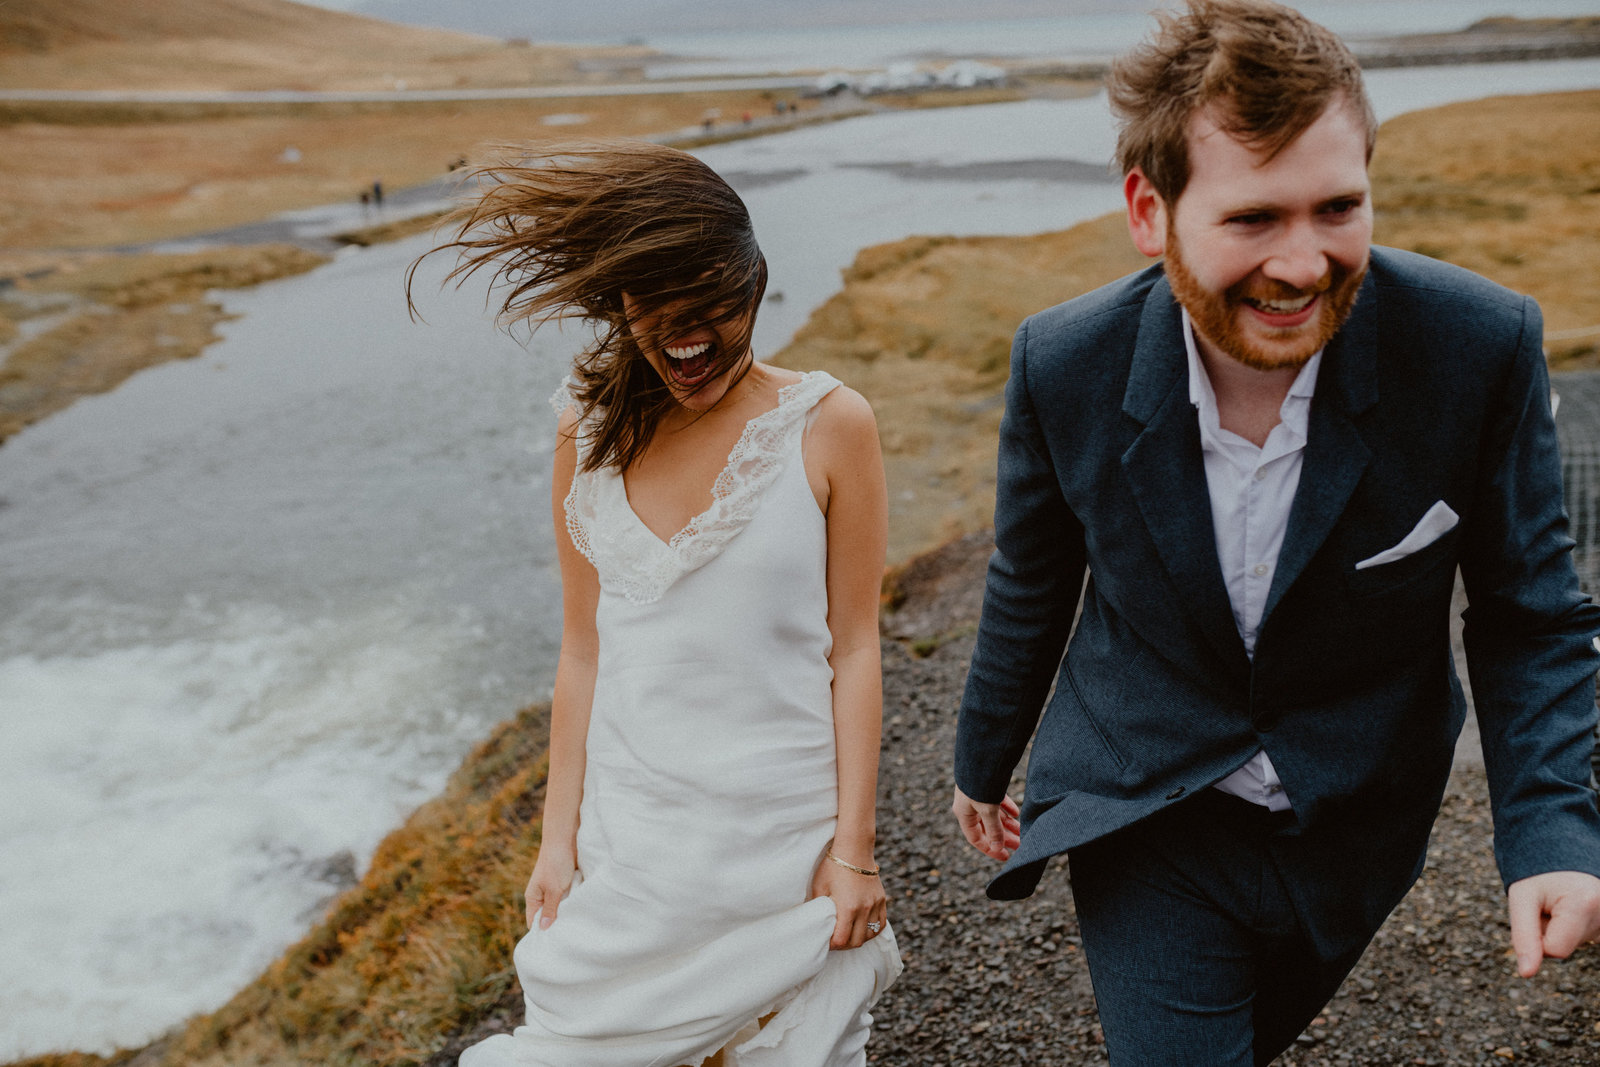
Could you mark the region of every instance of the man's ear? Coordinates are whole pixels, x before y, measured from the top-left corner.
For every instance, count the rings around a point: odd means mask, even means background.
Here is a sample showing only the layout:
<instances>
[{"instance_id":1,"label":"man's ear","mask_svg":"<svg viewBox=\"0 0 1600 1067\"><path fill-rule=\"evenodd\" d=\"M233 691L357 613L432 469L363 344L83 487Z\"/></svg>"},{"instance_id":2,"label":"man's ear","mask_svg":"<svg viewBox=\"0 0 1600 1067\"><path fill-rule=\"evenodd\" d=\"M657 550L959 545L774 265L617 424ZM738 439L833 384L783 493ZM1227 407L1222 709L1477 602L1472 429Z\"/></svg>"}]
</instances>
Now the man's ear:
<instances>
[{"instance_id":1,"label":"man's ear","mask_svg":"<svg viewBox=\"0 0 1600 1067\"><path fill-rule=\"evenodd\" d=\"M1145 256L1156 257L1164 256L1167 230L1167 209L1165 203L1141 169L1135 168L1124 177L1124 194L1127 205L1129 231L1136 248Z\"/></svg>"}]
</instances>

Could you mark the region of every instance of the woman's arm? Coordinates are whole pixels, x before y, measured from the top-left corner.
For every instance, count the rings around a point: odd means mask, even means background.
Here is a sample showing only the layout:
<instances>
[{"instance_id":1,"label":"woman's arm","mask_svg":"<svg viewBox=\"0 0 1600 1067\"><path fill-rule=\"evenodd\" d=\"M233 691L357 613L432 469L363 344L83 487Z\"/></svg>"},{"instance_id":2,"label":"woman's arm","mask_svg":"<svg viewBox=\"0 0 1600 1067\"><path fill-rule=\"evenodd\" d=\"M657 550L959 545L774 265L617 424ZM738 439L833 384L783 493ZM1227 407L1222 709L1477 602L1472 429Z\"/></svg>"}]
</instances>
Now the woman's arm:
<instances>
[{"instance_id":1,"label":"woman's arm","mask_svg":"<svg viewBox=\"0 0 1600 1067\"><path fill-rule=\"evenodd\" d=\"M552 703L548 773L539 853L525 893L529 927L542 909L541 929L555 921L560 903L571 886L577 863L576 842L586 760L586 740L596 675L598 640L595 617L599 594L598 574L574 544L567 529L564 501L575 476L577 461L575 438L576 414L570 409L561 416L552 480L552 513L562 585L563 620L561 644Z\"/></svg>"},{"instance_id":2,"label":"woman's arm","mask_svg":"<svg viewBox=\"0 0 1600 1067\"><path fill-rule=\"evenodd\" d=\"M808 451L826 479L828 625L832 636L832 693L837 755L839 807L833 855L857 867L875 869L875 811L882 703L878 610L887 539L887 511L885 477L875 421L866 400L842 386L825 398L809 434ZM871 936L866 924L885 922L887 901L881 881L824 859L813 881L813 893L834 899L839 916L830 945L834 948L856 948Z\"/></svg>"}]
</instances>

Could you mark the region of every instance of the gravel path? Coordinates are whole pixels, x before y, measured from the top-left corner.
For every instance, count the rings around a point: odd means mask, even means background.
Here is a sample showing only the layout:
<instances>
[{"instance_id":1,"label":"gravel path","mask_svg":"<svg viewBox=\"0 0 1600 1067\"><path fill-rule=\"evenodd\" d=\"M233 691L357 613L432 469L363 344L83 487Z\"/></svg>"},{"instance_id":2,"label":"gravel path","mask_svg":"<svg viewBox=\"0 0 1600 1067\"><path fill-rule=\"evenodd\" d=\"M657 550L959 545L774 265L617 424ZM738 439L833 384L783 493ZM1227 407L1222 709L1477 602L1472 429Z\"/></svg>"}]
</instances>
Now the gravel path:
<instances>
[{"instance_id":1,"label":"gravel path","mask_svg":"<svg viewBox=\"0 0 1600 1067\"><path fill-rule=\"evenodd\" d=\"M885 736L878 854L893 902L890 913L906 958L906 973L878 1006L870 1062L897 1067L1017 1064L1070 1065L1106 1063L1090 983L1083 963L1064 865L1053 866L1033 898L1000 904L982 896L993 863L965 845L948 814L954 715L970 652L988 543L974 535L914 564L901 580L905 603L887 617L885 651ZM1524 981L1514 973L1501 889L1491 855L1489 811L1481 768L1460 760L1435 832L1424 877L1396 911L1324 1014L1279 1065L1417 1065L1600 1064L1600 950L1590 948L1568 963L1548 963L1536 979Z\"/></svg>"}]
</instances>

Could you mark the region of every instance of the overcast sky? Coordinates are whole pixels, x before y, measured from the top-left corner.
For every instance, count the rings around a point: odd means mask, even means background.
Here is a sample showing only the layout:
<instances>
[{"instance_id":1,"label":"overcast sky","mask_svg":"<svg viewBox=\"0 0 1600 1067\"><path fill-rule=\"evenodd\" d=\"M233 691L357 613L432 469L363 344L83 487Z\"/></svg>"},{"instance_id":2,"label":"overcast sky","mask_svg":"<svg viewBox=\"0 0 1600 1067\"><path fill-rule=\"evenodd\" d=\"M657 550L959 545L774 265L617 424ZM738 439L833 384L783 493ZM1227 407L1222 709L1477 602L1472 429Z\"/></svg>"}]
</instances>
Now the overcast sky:
<instances>
[{"instance_id":1,"label":"overcast sky","mask_svg":"<svg viewBox=\"0 0 1600 1067\"><path fill-rule=\"evenodd\" d=\"M880 24L932 19L977 18L988 20L1015 17L1054 16L1101 11L1144 11L1159 5L1162 0L988 0L979 9L969 0L655 0L373 0L301 0L310 3L399 22L461 30L501 37L613 41L654 32L775 27Z\"/></svg>"}]
</instances>

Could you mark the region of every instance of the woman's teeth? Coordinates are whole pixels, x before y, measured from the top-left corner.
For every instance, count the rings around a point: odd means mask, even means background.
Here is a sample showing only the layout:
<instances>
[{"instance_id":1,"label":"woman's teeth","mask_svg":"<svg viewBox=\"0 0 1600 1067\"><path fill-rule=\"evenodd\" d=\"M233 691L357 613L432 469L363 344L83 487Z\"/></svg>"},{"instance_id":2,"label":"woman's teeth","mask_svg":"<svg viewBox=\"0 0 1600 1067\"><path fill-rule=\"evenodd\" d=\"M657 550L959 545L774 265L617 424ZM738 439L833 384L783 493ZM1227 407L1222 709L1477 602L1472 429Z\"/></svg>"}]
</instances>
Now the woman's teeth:
<instances>
[{"instance_id":1,"label":"woman's teeth","mask_svg":"<svg viewBox=\"0 0 1600 1067\"><path fill-rule=\"evenodd\" d=\"M709 340L686 345L664 346L663 350L668 357L668 373L675 380L685 386L696 386L710 375L714 369L715 353L715 342Z\"/></svg>"}]
</instances>

